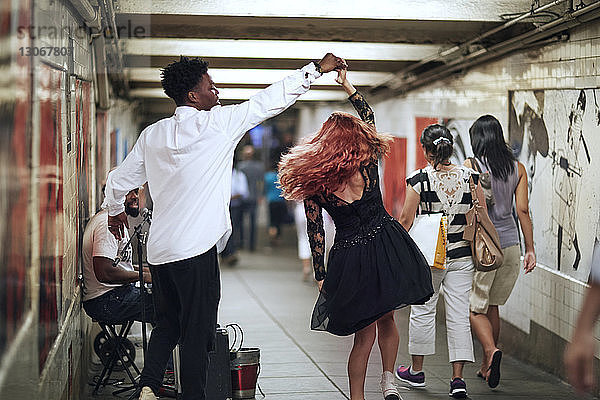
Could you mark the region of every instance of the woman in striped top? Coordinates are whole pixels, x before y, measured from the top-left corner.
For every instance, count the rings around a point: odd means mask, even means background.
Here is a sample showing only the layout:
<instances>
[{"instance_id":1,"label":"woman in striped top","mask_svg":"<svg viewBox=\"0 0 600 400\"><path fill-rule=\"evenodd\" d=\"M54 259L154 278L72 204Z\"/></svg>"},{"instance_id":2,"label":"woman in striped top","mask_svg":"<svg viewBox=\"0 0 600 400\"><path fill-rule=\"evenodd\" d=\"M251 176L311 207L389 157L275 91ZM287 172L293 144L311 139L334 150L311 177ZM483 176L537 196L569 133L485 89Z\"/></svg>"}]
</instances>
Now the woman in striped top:
<instances>
[{"instance_id":1,"label":"woman in striped top","mask_svg":"<svg viewBox=\"0 0 600 400\"><path fill-rule=\"evenodd\" d=\"M421 143L429 164L426 168L415 171L408 177L405 203L399 221L407 231L411 227L418 208L429 210L429 202L432 212L445 214L448 222L446 269L432 268L432 276L435 293L426 304L411 306L409 329L409 352L412 358L412 366L408 367L400 366L396 372L397 377L402 381L412 386L425 386L425 376L422 370L425 355L435 354L435 320L436 306L440 289L443 288L446 311L446 319L449 356L453 372L450 387L450 395L455 398L466 398L466 385L462 379L464 362L474 362L473 347L469 319L469 298L474 270L470 246L462 237L466 224L465 214L472 207L472 199L469 182L472 179L476 186L480 202L485 204L477 173L469 168L452 164L449 159L453 152L453 137L446 127L435 124L426 128L421 137Z\"/></svg>"}]
</instances>

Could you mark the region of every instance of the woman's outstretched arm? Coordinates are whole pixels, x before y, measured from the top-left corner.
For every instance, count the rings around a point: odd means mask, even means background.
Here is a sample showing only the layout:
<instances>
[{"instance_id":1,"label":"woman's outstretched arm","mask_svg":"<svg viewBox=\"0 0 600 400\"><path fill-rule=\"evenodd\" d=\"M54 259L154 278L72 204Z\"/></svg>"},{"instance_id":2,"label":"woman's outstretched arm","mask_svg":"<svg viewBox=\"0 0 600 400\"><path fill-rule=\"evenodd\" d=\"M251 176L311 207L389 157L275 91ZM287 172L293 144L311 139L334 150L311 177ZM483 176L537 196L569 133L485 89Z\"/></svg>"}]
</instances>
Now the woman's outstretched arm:
<instances>
[{"instance_id":1,"label":"woman's outstretched arm","mask_svg":"<svg viewBox=\"0 0 600 400\"><path fill-rule=\"evenodd\" d=\"M340 84L344 89L349 96L349 100L357 111L362 120L374 126L375 124L375 120L373 111L364 98L346 78L346 69L338 70L338 76L335 81Z\"/></svg>"}]
</instances>

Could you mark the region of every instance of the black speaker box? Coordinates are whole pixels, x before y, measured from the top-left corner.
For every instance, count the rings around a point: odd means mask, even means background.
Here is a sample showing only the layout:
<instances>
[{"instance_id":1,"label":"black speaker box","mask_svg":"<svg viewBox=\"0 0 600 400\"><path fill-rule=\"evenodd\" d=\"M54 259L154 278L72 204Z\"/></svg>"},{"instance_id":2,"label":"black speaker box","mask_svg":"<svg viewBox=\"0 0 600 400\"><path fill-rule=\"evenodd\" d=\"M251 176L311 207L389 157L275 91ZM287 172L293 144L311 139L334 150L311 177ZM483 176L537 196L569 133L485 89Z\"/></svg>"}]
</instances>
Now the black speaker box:
<instances>
[{"instance_id":1,"label":"black speaker box","mask_svg":"<svg viewBox=\"0 0 600 400\"><path fill-rule=\"evenodd\" d=\"M215 351L209 354L208 378L207 379L206 396L207 400L227 400L232 398L232 389L230 365L229 345L228 334L227 330L222 328L218 327L216 333Z\"/></svg>"},{"instance_id":2,"label":"black speaker box","mask_svg":"<svg viewBox=\"0 0 600 400\"><path fill-rule=\"evenodd\" d=\"M215 350L209 353L209 358L208 373L206 387L206 400L232 400L232 387L230 365L230 359L228 335L227 330L217 326L216 335ZM176 381L174 390L161 392L161 396L170 397L174 397L177 399L182 399L181 389ZM180 371L180 366L176 362L175 369Z\"/></svg>"}]
</instances>

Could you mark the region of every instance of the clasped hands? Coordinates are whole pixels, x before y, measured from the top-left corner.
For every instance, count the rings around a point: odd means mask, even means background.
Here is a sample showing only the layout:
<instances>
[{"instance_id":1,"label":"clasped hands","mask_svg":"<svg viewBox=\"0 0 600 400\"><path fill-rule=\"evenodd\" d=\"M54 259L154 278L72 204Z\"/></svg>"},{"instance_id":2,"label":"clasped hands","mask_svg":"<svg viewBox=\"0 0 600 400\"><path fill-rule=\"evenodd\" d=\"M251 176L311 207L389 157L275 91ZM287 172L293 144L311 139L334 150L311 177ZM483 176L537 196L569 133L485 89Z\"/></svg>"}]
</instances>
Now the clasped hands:
<instances>
[{"instance_id":1,"label":"clasped hands","mask_svg":"<svg viewBox=\"0 0 600 400\"><path fill-rule=\"evenodd\" d=\"M319 63L321 72L326 73L335 70L339 73L335 80L338 84L343 85L346 81L346 73L348 66L345 59L336 56L331 53L327 53Z\"/></svg>"},{"instance_id":2,"label":"clasped hands","mask_svg":"<svg viewBox=\"0 0 600 400\"><path fill-rule=\"evenodd\" d=\"M321 73L325 73L330 72L334 70L342 70L347 68L347 65L344 59L336 56L331 53L327 53L319 62Z\"/></svg>"}]
</instances>

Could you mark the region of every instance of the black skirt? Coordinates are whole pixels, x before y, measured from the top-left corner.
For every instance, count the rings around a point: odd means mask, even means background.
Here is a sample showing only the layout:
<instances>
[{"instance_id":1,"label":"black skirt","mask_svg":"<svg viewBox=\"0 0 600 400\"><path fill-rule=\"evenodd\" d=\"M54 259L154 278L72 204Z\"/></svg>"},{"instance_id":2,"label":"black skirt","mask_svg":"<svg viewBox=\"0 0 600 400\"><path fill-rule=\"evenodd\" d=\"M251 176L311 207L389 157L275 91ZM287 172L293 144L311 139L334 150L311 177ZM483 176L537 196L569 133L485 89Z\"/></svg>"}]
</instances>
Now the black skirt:
<instances>
[{"instance_id":1,"label":"black skirt","mask_svg":"<svg viewBox=\"0 0 600 400\"><path fill-rule=\"evenodd\" d=\"M335 243L330 252L326 277L312 314L311 329L325 331L341 336L350 335L368 326L387 313L408 305L423 304L432 296L433 291L430 268L420 250L406 231L396 220L389 217L368 236L354 241L341 241Z\"/></svg>"}]
</instances>

